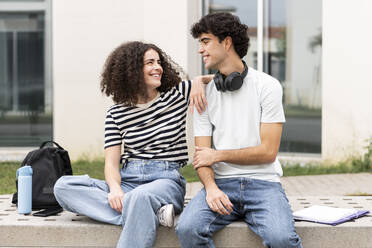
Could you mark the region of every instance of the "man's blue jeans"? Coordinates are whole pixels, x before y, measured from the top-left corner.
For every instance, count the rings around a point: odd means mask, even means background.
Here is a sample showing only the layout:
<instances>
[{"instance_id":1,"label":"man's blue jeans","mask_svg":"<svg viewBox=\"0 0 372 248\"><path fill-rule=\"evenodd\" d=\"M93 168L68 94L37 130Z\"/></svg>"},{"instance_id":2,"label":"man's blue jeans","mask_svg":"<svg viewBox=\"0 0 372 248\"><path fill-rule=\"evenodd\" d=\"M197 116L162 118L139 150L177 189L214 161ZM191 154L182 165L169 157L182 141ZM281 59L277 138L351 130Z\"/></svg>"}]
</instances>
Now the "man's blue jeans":
<instances>
[{"instance_id":1,"label":"man's blue jeans","mask_svg":"<svg viewBox=\"0 0 372 248\"><path fill-rule=\"evenodd\" d=\"M283 248L302 247L300 238L295 232L293 216L288 201L280 183L246 178L229 178L227 179L216 179L217 185L229 198L233 205L233 212L229 215L221 215L211 210L207 204L206 199L206 192L203 188L191 201L180 216L176 230L182 248L215 247L212 238L212 234L234 221L241 219L247 223L251 230L261 237L265 246L273 248Z\"/></svg>"},{"instance_id":2,"label":"man's blue jeans","mask_svg":"<svg viewBox=\"0 0 372 248\"><path fill-rule=\"evenodd\" d=\"M63 208L69 211L84 215L96 220L117 225L122 225L123 229L117 247L152 247L155 241L157 228L159 224L156 214L157 210L162 206L168 204L174 204L175 214L179 214L183 209L185 190L185 180L179 173L179 164L174 162L147 160L135 160L130 162L120 171L121 177L121 187L125 193L123 200L123 211L120 213L112 209L109 204L108 199L109 188L105 181L91 178L87 175L81 176L65 176L60 178L55 185L54 190L55 196L57 200Z\"/></svg>"}]
</instances>

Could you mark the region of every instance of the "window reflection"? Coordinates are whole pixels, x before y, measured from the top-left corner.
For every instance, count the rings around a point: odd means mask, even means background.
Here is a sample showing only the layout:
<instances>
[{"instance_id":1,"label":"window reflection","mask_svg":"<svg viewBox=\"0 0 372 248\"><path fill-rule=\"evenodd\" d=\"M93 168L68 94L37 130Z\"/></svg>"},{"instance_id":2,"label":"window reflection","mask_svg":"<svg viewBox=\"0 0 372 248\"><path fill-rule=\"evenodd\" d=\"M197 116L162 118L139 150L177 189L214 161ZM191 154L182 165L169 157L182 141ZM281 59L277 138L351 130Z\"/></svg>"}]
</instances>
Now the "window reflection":
<instances>
[{"instance_id":1,"label":"window reflection","mask_svg":"<svg viewBox=\"0 0 372 248\"><path fill-rule=\"evenodd\" d=\"M280 149L281 152L316 153L321 153L321 53L322 37L321 0L307 1L285 0L262 0L264 4L263 23L263 71L275 77L283 84L283 100L286 117ZM257 68L257 0L209 0L209 13L220 11L227 11L239 16L242 22L248 25L249 29L250 45L247 55L244 59L250 67Z\"/></svg>"},{"instance_id":2,"label":"window reflection","mask_svg":"<svg viewBox=\"0 0 372 248\"><path fill-rule=\"evenodd\" d=\"M283 99L287 122L284 126L281 146L279 151L286 152L294 152L317 153L321 153L321 42L322 38L321 29L321 0L307 1L283 0L264 0L264 59L263 63L265 72L273 76L281 81L284 95Z\"/></svg>"},{"instance_id":3,"label":"window reflection","mask_svg":"<svg viewBox=\"0 0 372 248\"><path fill-rule=\"evenodd\" d=\"M0 119L0 146L32 146L39 145L41 141L51 139L52 135L52 126L51 103L44 100L47 99L46 95L51 93L45 91L45 36L44 13L0 13Z\"/></svg>"},{"instance_id":4,"label":"window reflection","mask_svg":"<svg viewBox=\"0 0 372 248\"><path fill-rule=\"evenodd\" d=\"M243 58L247 63L250 67L257 68L257 0L213 0L209 2L209 13L220 12L229 12L239 17L242 23L246 24L248 27L248 33L250 40L250 46L247 55Z\"/></svg>"}]
</instances>

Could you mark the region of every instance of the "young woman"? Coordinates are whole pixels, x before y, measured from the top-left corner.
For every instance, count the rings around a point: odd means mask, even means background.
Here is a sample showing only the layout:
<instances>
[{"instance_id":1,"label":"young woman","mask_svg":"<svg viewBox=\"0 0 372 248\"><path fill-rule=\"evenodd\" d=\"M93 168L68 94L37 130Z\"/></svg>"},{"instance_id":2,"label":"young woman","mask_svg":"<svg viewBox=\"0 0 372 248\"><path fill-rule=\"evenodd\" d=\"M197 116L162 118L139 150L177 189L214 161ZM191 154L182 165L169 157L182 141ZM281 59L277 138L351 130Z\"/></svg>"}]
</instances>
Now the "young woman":
<instances>
[{"instance_id":1,"label":"young woman","mask_svg":"<svg viewBox=\"0 0 372 248\"><path fill-rule=\"evenodd\" d=\"M102 76L101 89L107 96L111 96L116 104L108 109L105 124L105 181L91 178L87 175L81 176L65 176L59 179L54 188L55 197L63 208L69 211L85 215L96 220L117 225L122 225L123 229L117 247L152 247L155 241L157 228L159 224L172 227L174 215L179 213L183 210L185 190L185 179L180 175L179 170L187 162L186 127L186 115L189 98L200 112L206 103L204 94L203 81L208 82L212 77L198 77L192 81L182 81L168 56L155 45L138 42L128 42L115 49L107 59Z\"/></svg>"}]
</instances>

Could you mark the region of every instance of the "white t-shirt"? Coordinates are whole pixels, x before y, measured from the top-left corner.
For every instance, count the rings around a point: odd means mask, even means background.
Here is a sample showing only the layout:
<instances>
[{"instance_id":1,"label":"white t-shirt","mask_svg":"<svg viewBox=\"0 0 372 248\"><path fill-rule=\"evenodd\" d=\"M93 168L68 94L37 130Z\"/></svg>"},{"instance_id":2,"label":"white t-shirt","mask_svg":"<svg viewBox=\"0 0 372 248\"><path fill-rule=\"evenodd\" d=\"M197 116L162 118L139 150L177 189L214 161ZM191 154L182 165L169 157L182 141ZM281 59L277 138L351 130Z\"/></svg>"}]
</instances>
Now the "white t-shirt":
<instances>
[{"instance_id":1,"label":"white t-shirt","mask_svg":"<svg viewBox=\"0 0 372 248\"><path fill-rule=\"evenodd\" d=\"M197 111L194 111L194 136L212 136L212 145L215 150L230 150L257 146L261 144L260 135L260 123L285 123L285 118L282 103L282 88L278 80L264 73L259 72L252 68L249 68L243 84L239 90L222 92L218 91L213 81L208 84L206 88L206 94L208 106L205 112L200 115ZM230 163L220 162L213 165L214 172L216 178L246 177L276 182L280 181L280 177L283 173L280 163L277 158L273 163L254 165L239 165Z\"/></svg>"}]
</instances>

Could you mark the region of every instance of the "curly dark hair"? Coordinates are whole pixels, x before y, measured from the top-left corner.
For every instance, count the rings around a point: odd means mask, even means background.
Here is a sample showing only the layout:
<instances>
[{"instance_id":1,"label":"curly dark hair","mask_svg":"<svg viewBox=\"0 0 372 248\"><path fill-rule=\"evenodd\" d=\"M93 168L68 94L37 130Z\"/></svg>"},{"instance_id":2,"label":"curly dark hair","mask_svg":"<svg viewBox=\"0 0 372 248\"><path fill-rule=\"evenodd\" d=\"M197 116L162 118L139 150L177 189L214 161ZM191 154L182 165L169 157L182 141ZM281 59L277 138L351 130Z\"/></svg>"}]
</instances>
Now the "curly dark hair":
<instances>
[{"instance_id":1,"label":"curly dark hair","mask_svg":"<svg viewBox=\"0 0 372 248\"><path fill-rule=\"evenodd\" d=\"M144 53L150 49L155 50L159 55L163 72L161 80L161 85L156 89L160 92L166 92L181 82L181 78L179 76L179 72L174 68L178 65L172 61L168 55L163 52L160 48L153 44L136 41L132 41L123 44L116 48L108 57L105 64L100 85L101 87L101 91L108 96L112 96L114 103L121 104L128 106L132 106L138 103L140 97L146 99L148 98L143 72L144 62Z\"/></svg>"},{"instance_id":2,"label":"curly dark hair","mask_svg":"<svg viewBox=\"0 0 372 248\"><path fill-rule=\"evenodd\" d=\"M247 53L249 45L248 26L241 23L239 17L226 12L218 12L216 13L208 14L200 19L197 23L193 24L191 29L191 33L194 38L199 38L202 33L210 33L218 37L220 42L228 36L232 38L232 42L235 50L239 57L243 58Z\"/></svg>"}]
</instances>

